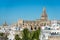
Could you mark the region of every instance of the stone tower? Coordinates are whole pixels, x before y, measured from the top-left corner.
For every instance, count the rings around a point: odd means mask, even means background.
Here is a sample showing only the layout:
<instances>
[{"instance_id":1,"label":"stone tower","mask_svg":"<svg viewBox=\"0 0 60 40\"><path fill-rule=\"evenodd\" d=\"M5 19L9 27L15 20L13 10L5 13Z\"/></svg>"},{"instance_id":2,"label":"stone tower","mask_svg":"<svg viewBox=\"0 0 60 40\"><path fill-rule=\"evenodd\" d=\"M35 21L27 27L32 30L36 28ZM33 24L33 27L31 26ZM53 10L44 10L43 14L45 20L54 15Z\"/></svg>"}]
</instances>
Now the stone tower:
<instances>
[{"instance_id":1,"label":"stone tower","mask_svg":"<svg viewBox=\"0 0 60 40\"><path fill-rule=\"evenodd\" d=\"M3 25L3 27L7 27L8 25L6 21L5 21Z\"/></svg>"},{"instance_id":2,"label":"stone tower","mask_svg":"<svg viewBox=\"0 0 60 40\"><path fill-rule=\"evenodd\" d=\"M50 25L50 20L48 20L48 17L46 13L46 8L44 6L43 10L40 21L40 25L43 26Z\"/></svg>"},{"instance_id":3,"label":"stone tower","mask_svg":"<svg viewBox=\"0 0 60 40\"><path fill-rule=\"evenodd\" d=\"M22 26L23 24L23 20L21 19L19 20L18 21L18 26Z\"/></svg>"},{"instance_id":4,"label":"stone tower","mask_svg":"<svg viewBox=\"0 0 60 40\"><path fill-rule=\"evenodd\" d=\"M48 18L46 12L46 8L44 6L43 11L41 16L41 20L47 20Z\"/></svg>"}]
</instances>

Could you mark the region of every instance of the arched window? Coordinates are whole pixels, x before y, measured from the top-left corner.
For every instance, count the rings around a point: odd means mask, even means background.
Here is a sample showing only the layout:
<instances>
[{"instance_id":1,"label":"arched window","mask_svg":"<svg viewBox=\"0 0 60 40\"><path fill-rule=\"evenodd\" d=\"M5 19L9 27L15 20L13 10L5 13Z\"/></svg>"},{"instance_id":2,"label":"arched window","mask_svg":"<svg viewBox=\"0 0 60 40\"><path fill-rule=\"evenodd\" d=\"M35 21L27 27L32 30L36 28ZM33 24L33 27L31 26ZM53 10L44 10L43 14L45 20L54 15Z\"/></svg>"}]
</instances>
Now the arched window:
<instances>
[{"instance_id":1,"label":"arched window","mask_svg":"<svg viewBox=\"0 0 60 40\"><path fill-rule=\"evenodd\" d=\"M31 25L31 30L33 30L32 26Z\"/></svg>"},{"instance_id":2,"label":"arched window","mask_svg":"<svg viewBox=\"0 0 60 40\"><path fill-rule=\"evenodd\" d=\"M34 29L36 30L37 29L35 25Z\"/></svg>"}]
</instances>

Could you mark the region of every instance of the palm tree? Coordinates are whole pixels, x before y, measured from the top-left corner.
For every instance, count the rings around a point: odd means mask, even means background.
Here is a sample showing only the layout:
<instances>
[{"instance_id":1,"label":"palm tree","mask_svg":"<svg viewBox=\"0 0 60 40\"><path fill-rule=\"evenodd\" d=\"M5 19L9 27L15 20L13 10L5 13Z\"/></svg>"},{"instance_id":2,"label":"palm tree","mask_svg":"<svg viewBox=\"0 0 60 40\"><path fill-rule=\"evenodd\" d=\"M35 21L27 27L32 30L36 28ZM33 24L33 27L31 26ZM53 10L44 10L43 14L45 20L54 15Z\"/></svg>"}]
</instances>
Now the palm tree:
<instances>
[{"instance_id":1,"label":"palm tree","mask_svg":"<svg viewBox=\"0 0 60 40\"><path fill-rule=\"evenodd\" d=\"M23 31L23 40L30 40L30 33L28 29L26 27Z\"/></svg>"},{"instance_id":2,"label":"palm tree","mask_svg":"<svg viewBox=\"0 0 60 40\"><path fill-rule=\"evenodd\" d=\"M35 31L31 31L31 32L26 28L23 30L22 39L17 35L15 37L16 40L39 40L40 31L40 27L39 29Z\"/></svg>"},{"instance_id":3,"label":"palm tree","mask_svg":"<svg viewBox=\"0 0 60 40\"><path fill-rule=\"evenodd\" d=\"M30 32L28 29L24 29L23 32L23 40L39 40L40 30L40 28L37 29L39 30L33 31Z\"/></svg>"},{"instance_id":4,"label":"palm tree","mask_svg":"<svg viewBox=\"0 0 60 40\"><path fill-rule=\"evenodd\" d=\"M39 40L40 31L40 27L38 30L34 31L32 38L32 40Z\"/></svg>"}]
</instances>

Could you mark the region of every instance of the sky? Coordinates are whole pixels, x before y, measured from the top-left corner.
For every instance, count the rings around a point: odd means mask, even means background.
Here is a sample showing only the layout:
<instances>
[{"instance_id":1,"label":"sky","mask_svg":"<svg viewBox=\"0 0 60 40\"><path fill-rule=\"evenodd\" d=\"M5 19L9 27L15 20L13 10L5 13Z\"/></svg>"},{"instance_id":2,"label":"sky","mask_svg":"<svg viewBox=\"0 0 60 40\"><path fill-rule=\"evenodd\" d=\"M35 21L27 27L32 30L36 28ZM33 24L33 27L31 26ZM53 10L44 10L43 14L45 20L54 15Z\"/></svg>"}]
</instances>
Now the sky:
<instances>
[{"instance_id":1,"label":"sky","mask_svg":"<svg viewBox=\"0 0 60 40\"><path fill-rule=\"evenodd\" d=\"M5 21L9 24L11 24L16 23L19 19L28 20L33 20L40 19L42 12L44 6L46 8L46 12L48 16L48 17L49 20L53 20L55 17L55 19L60 20L60 1L58 0L0 0L0 25L2 25Z\"/></svg>"}]
</instances>

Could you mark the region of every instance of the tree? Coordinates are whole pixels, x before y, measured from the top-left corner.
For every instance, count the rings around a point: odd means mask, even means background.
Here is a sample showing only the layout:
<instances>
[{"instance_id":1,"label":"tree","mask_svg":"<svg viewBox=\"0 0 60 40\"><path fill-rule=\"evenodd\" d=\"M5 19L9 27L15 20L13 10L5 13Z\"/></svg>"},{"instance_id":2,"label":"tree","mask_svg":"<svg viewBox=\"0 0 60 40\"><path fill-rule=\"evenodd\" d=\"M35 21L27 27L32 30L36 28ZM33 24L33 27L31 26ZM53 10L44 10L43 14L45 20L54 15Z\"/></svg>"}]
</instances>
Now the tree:
<instances>
[{"instance_id":1,"label":"tree","mask_svg":"<svg viewBox=\"0 0 60 40\"><path fill-rule=\"evenodd\" d=\"M20 35L15 35L15 40L21 40L19 36Z\"/></svg>"},{"instance_id":2,"label":"tree","mask_svg":"<svg viewBox=\"0 0 60 40\"><path fill-rule=\"evenodd\" d=\"M0 33L0 36L4 36L4 33Z\"/></svg>"},{"instance_id":3,"label":"tree","mask_svg":"<svg viewBox=\"0 0 60 40\"><path fill-rule=\"evenodd\" d=\"M40 28L37 29L39 30L33 31L30 32L26 27L23 31L22 38L22 39L17 35L15 36L15 40L39 40L40 30Z\"/></svg>"},{"instance_id":4,"label":"tree","mask_svg":"<svg viewBox=\"0 0 60 40\"><path fill-rule=\"evenodd\" d=\"M39 40L40 31L41 31L39 27L38 30L34 31L33 35L31 40Z\"/></svg>"},{"instance_id":5,"label":"tree","mask_svg":"<svg viewBox=\"0 0 60 40\"><path fill-rule=\"evenodd\" d=\"M7 35L4 33L0 33L0 37L1 37L6 40L8 40Z\"/></svg>"},{"instance_id":6,"label":"tree","mask_svg":"<svg viewBox=\"0 0 60 40\"><path fill-rule=\"evenodd\" d=\"M30 33L28 29L26 27L23 31L23 40L30 40Z\"/></svg>"}]
</instances>

